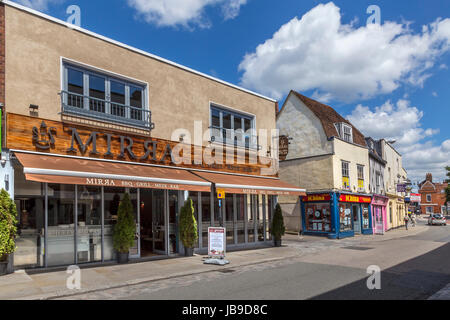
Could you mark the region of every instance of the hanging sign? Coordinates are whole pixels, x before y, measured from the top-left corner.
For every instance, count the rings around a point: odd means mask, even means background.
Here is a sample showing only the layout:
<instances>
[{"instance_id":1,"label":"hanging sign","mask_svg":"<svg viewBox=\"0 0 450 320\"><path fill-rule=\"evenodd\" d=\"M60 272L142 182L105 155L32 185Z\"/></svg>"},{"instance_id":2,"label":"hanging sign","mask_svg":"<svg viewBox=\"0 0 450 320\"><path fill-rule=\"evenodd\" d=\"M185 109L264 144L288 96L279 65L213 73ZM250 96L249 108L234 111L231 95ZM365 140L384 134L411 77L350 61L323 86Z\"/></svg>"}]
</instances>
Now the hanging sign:
<instances>
[{"instance_id":1,"label":"hanging sign","mask_svg":"<svg viewBox=\"0 0 450 320\"><path fill-rule=\"evenodd\" d=\"M223 228L210 227L209 229L208 227L208 254L210 257L219 258L225 258L226 248L226 230L227 229Z\"/></svg>"}]
</instances>

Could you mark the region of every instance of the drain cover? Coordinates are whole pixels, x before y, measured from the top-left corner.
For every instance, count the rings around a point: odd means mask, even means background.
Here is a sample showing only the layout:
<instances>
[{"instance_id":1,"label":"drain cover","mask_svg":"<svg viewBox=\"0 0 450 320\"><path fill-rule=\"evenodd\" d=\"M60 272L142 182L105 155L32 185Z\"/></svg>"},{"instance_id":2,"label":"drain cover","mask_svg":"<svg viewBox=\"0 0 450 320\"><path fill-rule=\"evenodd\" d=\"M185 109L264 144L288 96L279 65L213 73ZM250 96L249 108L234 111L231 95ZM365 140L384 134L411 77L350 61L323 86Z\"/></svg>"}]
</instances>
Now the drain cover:
<instances>
[{"instance_id":1,"label":"drain cover","mask_svg":"<svg viewBox=\"0 0 450 320\"><path fill-rule=\"evenodd\" d=\"M353 246L349 246L347 247L343 247L344 249L355 250L361 251L365 251L373 249L374 248L366 247L361 247Z\"/></svg>"}]
</instances>

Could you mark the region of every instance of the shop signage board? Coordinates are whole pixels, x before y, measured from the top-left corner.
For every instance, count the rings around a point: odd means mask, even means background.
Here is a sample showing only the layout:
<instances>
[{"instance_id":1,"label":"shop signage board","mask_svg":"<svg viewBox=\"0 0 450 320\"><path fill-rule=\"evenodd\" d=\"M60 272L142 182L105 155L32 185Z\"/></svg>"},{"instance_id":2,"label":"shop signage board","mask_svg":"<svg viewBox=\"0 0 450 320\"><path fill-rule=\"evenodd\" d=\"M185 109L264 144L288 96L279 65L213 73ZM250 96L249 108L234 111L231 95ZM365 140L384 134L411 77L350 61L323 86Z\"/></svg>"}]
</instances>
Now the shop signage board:
<instances>
[{"instance_id":1,"label":"shop signage board","mask_svg":"<svg viewBox=\"0 0 450 320\"><path fill-rule=\"evenodd\" d=\"M397 192L406 192L406 186L407 188L406 184L398 184L397 187Z\"/></svg>"},{"instance_id":2,"label":"shop signage board","mask_svg":"<svg viewBox=\"0 0 450 320\"><path fill-rule=\"evenodd\" d=\"M411 193L410 197L410 201L412 202L416 202L420 203L421 201L421 194Z\"/></svg>"},{"instance_id":3,"label":"shop signage board","mask_svg":"<svg viewBox=\"0 0 450 320\"><path fill-rule=\"evenodd\" d=\"M371 203L372 199L371 197L364 196L350 195L344 194L340 196L339 201L341 202L360 203Z\"/></svg>"},{"instance_id":4,"label":"shop signage board","mask_svg":"<svg viewBox=\"0 0 450 320\"><path fill-rule=\"evenodd\" d=\"M289 139L287 136L283 135L279 137L279 160L282 161L286 160L287 156L289 152Z\"/></svg>"},{"instance_id":5,"label":"shop signage board","mask_svg":"<svg viewBox=\"0 0 450 320\"><path fill-rule=\"evenodd\" d=\"M326 201L331 201L331 195L329 194L310 194L304 197L303 196L303 201L306 202Z\"/></svg>"},{"instance_id":6,"label":"shop signage board","mask_svg":"<svg viewBox=\"0 0 450 320\"><path fill-rule=\"evenodd\" d=\"M208 230L208 254L210 257L223 259L224 257L225 259L226 249L226 229L224 228L213 227L209 227Z\"/></svg>"},{"instance_id":7,"label":"shop signage board","mask_svg":"<svg viewBox=\"0 0 450 320\"><path fill-rule=\"evenodd\" d=\"M275 166L268 158L261 159L255 163L251 162L247 151L245 155L237 153L234 155L235 161L231 164L227 163L227 155L225 151L219 154L220 150L205 146L183 145L178 142L161 139L139 134L106 128L93 127L86 124L78 124L47 120L34 117L7 113L7 139L6 144L9 149L100 159L116 160L140 163L162 165L243 174L250 175L260 175L263 168L269 170ZM204 154L211 154L216 159L224 158L223 160L209 163L211 159L206 160Z\"/></svg>"}]
</instances>

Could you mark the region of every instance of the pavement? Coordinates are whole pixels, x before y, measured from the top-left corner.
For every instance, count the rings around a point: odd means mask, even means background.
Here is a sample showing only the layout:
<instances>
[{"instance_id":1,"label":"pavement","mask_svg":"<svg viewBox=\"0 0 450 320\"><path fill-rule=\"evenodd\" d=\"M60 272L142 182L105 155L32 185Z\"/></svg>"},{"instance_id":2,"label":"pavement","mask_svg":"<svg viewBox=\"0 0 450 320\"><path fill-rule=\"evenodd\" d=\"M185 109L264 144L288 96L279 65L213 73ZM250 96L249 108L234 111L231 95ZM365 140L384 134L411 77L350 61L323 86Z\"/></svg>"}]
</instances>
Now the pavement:
<instances>
[{"instance_id":1,"label":"pavement","mask_svg":"<svg viewBox=\"0 0 450 320\"><path fill-rule=\"evenodd\" d=\"M207 265L203 264L204 256L185 257L119 265L92 267L81 269L81 289L77 290L68 289L66 283L69 275L66 270L60 271L40 273L32 273L20 270L11 275L0 277L0 299L23 299L27 300L42 299L105 299L116 297L118 292L123 296L130 296L140 286L147 292L171 285L175 287L186 286L203 277L210 277L215 278L224 276L229 272L236 272L255 271L292 264L299 259L308 264L320 264L327 260L326 264L334 264L342 268L366 268L368 261L363 256L360 264L340 259L339 250L350 251L346 249L377 244L377 248L388 248L392 240L399 241L400 246L409 246L406 239L422 234L431 227L424 225L418 225L407 230L403 229L391 230L384 235L358 236L351 238L336 240L309 236L285 235L283 247L279 248L268 247L260 249L230 252L226 255L231 264L226 266ZM383 269L392 267L412 257L406 255L396 254L376 261ZM418 242L417 247L421 254L436 249L438 245ZM440 299L447 299L445 291L439 295ZM331 249L334 256L333 262L329 261Z\"/></svg>"}]
</instances>

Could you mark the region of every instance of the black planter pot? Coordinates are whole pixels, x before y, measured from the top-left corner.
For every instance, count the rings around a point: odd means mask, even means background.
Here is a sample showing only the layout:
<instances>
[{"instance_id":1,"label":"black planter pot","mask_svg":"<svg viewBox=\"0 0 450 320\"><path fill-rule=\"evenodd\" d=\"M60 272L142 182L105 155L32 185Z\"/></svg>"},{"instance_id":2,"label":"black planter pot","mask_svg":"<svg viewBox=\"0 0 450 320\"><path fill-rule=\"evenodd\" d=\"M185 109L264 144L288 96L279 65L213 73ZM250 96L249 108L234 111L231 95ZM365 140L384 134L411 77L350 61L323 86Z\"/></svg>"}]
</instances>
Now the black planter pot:
<instances>
[{"instance_id":1,"label":"black planter pot","mask_svg":"<svg viewBox=\"0 0 450 320\"><path fill-rule=\"evenodd\" d=\"M281 247L282 245L282 240L280 239L281 240L274 239L274 246L277 247Z\"/></svg>"},{"instance_id":2,"label":"black planter pot","mask_svg":"<svg viewBox=\"0 0 450 320\"><path fill-rule=\"evenodd\" d=\"M194 255L194 248L184 248L185 255L186 257L190 257Z\"/></svg>"},{"instance_id":3,"label":"black planter pot","mask_svg":"<svg viewBox=\"0 0 450 320\"><path fill-rule=\"evenodd\" d=\"M13 258L13 254L9 254L11 255L7 255L5 260L4 261L0 261L0 276L10 274L14 272L14 265Z\"/></svg>"},{"instance_id":4,"label":"black planter pot","mask_svg":"<svg viewBox=\"0 0 450 320\"><path fill-rule=\"evenodd\" d=\"M119 264L124 264L128 263L129 259L129 253L124 253L118 252L117 255L117 259Z\"/></svg>"}]
</instances>

